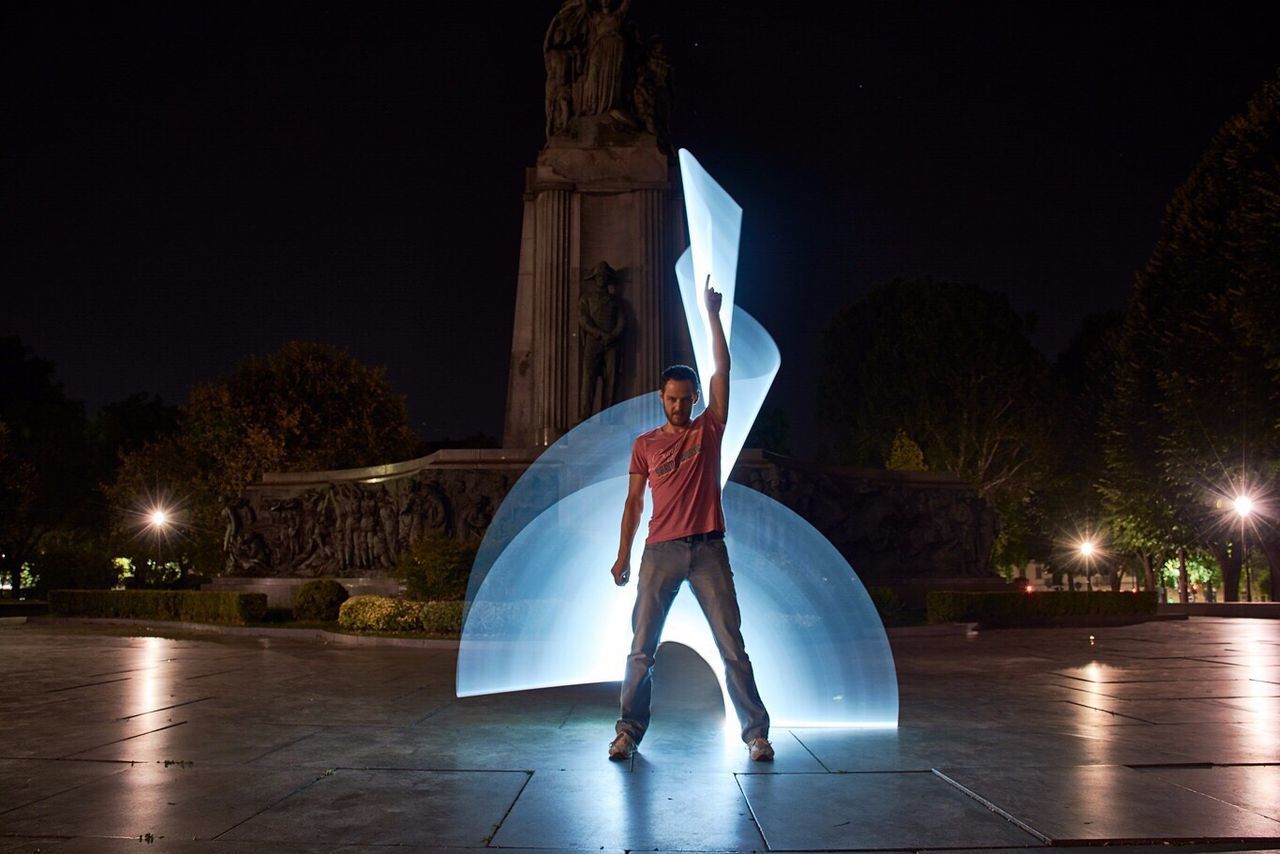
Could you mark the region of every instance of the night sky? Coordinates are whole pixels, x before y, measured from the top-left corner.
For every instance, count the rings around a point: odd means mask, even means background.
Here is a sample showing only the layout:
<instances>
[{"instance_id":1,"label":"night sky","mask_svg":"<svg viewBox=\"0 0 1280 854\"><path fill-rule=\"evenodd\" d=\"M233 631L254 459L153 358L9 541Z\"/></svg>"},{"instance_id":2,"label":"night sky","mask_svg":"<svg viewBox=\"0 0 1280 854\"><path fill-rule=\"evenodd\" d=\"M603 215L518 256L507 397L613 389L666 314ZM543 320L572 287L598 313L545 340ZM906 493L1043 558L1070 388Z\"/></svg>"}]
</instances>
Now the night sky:
<instances>
[{"instance_id":1,"label":"night sky","mask_svg":"<svg viewBox=\"0 0 1280 854\"><path fill-rule=\"evenodd\" d=\"M0 15L2 57L0 327L55 363L68 393L91 408L140 390L179 403L192 383L220 378L239 360L299 338L341 345L368 363L385 365L423 438L502 432L524 175L543 143L543 34L559 4L553 0L496 3L6 3ZM663 34L676 76L673 140L692 151L746 209L738 298L777 338L784 362L770 401L789 409L798 453L810 450L818 335L831 313L875 284L900 275L966 281L1008 293L1016 309L1039 316L1036 343L1052 358L1089 313L1124 307L1132 277L1152 249L1164 205L1216 131L1280 65L1280 4L807 3L633 0L643 32Z\"/></svg>"}]
</instances>

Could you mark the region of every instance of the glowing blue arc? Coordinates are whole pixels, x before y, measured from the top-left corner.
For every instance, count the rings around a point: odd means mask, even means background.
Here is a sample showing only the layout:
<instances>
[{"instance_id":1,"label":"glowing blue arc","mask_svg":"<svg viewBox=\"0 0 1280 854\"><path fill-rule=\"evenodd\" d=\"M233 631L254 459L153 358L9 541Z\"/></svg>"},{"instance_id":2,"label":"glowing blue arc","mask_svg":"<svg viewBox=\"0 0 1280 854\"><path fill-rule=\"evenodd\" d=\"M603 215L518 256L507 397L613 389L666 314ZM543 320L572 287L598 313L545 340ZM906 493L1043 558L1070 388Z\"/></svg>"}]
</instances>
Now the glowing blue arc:
<instances>
[{"instance_id":1,"label":"glowing blue arc","mask_svg":"<svg viewBox=\"0 0 1280 854\"><path fill-rule=\"evenodd\" d=\"M470 578L457 675L458 696L617 680L630 644L634 586L616 588L608 571L616 554L621 511L627 492L627 466L634 437L663 421L658 395L650 393L616 405L577 426L541 455L516 483L487 531ZM843 557L807 522L775 501L738 484L726 483L723 495L727 533L746 642L761 691L776 726L897 726L898 693L891 651L871 598ZM703 290L707 274L723 296L721 315L731 349L730 415L722 445L722 475L726 482L780 365L780 353L765 328L734 304L741 209L687 152L680 151L691 244L675 269L699 372L706 390L713 364ZM662 639L684 643L721 673L712 636L692 596L677 596ZM633 574L638 572L641 552L633 548ZM641 531L645 531L650 510L647 500Z\"/></svg>"}]
</instances>

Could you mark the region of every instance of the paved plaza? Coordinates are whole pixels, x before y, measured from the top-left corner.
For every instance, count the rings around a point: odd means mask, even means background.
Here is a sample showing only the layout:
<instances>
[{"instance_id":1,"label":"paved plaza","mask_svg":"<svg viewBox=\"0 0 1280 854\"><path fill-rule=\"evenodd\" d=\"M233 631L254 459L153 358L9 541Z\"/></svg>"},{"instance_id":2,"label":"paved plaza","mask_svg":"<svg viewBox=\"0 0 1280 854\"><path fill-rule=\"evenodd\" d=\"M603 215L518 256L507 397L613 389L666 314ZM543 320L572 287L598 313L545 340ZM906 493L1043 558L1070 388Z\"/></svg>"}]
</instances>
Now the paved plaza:
<instances>
[{"instance_id":1,"label":"paved plaza","mask_svg":"<svg viewBox=\"0 0 1280 854\"><path fill-rule=\"evenodd\" d=\"M662 647L653 727L632 763L606 760L616 708L616 683L457 700L452 693L456 645L437 641L414 647L343 646L290 638L177 634L162 628L9 623L0 629L0 711L5 725L0 758L0 852L241 851L302 852L510 849L739 851L762 850L1019 850L1111 844L1124 850L1257 850L1280 844L1280 621L1197 618L1118 628L993 631L910 629L891 632L903 703L898 731L775 730L776 762L753 765L740 747L726 749L717 686L710 670L683 647Z\"/></svg>"}]
</instances>

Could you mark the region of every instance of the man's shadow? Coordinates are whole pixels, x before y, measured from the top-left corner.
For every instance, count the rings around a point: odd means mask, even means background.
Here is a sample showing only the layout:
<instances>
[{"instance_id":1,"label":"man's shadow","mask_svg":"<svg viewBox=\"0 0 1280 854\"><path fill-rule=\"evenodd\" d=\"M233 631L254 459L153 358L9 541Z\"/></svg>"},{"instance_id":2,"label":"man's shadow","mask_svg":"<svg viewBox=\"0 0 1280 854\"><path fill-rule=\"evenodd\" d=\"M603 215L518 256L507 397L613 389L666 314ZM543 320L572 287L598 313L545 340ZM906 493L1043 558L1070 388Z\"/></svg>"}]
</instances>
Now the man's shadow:
<instances>
[{"instance_id":1,"label":"man's shadow","mask_svg":"<svg viewBox=\"0 0 1280 854\"><path fill-rule=\"evenodd\" d=\"M715 673L704 659L690 648L678 643L670 642L660 644L655 663L651 721L640 751L635 758L635 770L640 771L646 765L671 770L674 765L688 765L692 769L706 766L699 758L723 754L725 742L725 710L722 692Z\"/></svg>"}]
</instances>

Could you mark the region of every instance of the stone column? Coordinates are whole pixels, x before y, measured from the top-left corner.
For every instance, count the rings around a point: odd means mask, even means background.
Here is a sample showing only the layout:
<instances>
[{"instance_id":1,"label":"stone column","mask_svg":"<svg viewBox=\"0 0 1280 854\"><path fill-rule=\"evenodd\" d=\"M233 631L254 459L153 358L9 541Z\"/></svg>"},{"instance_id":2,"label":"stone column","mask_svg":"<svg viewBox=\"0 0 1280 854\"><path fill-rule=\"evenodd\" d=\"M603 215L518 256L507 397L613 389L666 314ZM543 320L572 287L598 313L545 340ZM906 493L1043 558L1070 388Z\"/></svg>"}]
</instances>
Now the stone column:
<instances>
[{"instance_id":1,"label":"stone column","mask_svg":"<svg viewBox=\"0 0 1280 854\"><path fill-rule=\"evenodd\" d=\"M571 192L564 189L543 189L535 199L535 237L533 321L536 332L533 343L534 382L533 413L536 446L546 446L557 440L570 426L570 411L568 342L575 339L571 336L570 241Z\"/></svg>"},{"instance_id":2,"label":"stone column","mask_svg":"<svg viewBox=\"0 0 1280 854\"><path fill-rule=\"evenodd\" d=\"M669 296L667 287L666 208L669 193L660 189L636 190L639 233L638 247L641 255L634 283L634 310L637 321L634 375L636 393L657 389L658 378L664 368L663 320L665 316L664 307Z\"/></svg>"}]
</instances>

